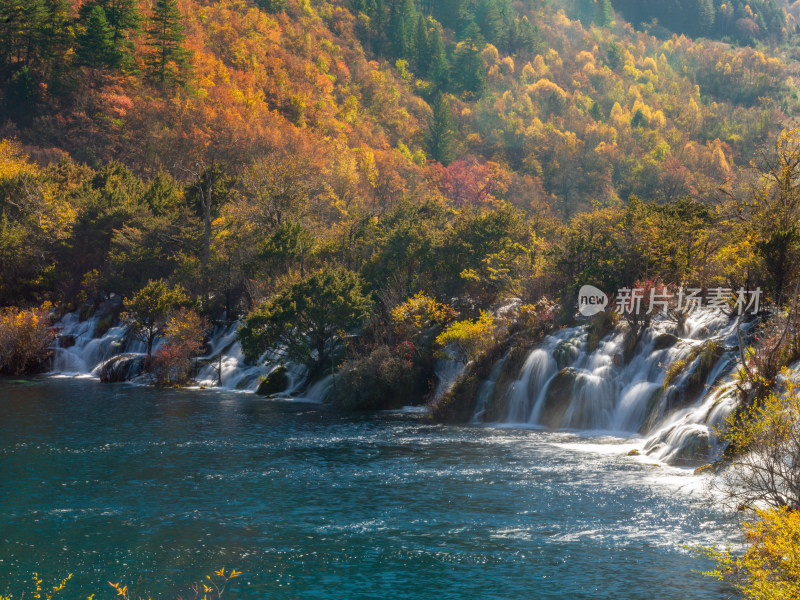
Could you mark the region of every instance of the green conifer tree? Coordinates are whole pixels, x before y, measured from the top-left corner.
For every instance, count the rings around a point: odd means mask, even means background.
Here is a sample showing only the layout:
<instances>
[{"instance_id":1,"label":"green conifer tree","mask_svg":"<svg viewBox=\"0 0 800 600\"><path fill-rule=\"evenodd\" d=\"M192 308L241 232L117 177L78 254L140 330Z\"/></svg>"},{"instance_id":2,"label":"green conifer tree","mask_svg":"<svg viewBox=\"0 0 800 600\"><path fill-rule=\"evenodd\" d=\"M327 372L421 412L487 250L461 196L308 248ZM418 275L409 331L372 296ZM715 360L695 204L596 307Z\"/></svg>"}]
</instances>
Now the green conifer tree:
<instances>
[{"instance_id":1,"label":"green conifer tree","mask_svg":"<svg viewBox=\"0 0 800 600\"><path fill-rule=\"evenodd\" d=\"M157 0L147 31L149 45L151 52L145 62L149 79L162 87L167 87L184 83L186 73L188 69L188 52L183 46L185 36L182 21L182 16L177 5L177 0Z\"/></svg>"},{"instance_id":2,"label":"green conifer tree","mask_svg":"<svg viewBox=\"0 0 800 600\"><path fill-rule=\"evenodd\" d=\"M449 66L445 50L442 34L438 26L434 26L429 38L429 47L430 61L427 70L427 75L430 81L434 82L438 86L442 85L446 82Z\"/></svg>"},{"instance_id":3,"label":"green conifer tree","mask_svg":"<svg viewBox=\"0 0 800 600\"><path fill-rule=\"evenodd\" d=\"M456 130L451 108L444 96L440 93L436 98L433 105L432 115L429 121L429 126L426 138L429 157L447 166L454 159L454 145Z\"/></svg>"},{"instance_id":4,"label":"green conifer tree","mask_svg":"<svg viewBox=\"0 0 800 600\"><path fill-rule=\"evenodd\" d=\"M611 0L597 0L596 7L595 25L599 27L606 27L610 25L613 20L613 9L611 4Z\"/></svg>"},{"instance_id":5,"label":"green conifer tree","mask_svg":"<svg viewBox=\"0 0 800 600\"><path fill-rule=\"evenodd\" d=\"M99 4L95 4L88 14L85 30L78 37L77 55L79 64L93 68L116 67L119 63L120 58L113 41L113 31L106 17L105 11Z\"/></svg>"},{"instance_id":6,"label":"green conifer tree","mask_svg":"<svg viewBox=\"0 0 800 600\"><path fill-rule=\"evenodd\" d=\"M429 46L427 21L425 17L420 13L417 20L415 35L415 43L417 72L423 75L427 74L431 59Z\"/></svg>"}]
</instances>

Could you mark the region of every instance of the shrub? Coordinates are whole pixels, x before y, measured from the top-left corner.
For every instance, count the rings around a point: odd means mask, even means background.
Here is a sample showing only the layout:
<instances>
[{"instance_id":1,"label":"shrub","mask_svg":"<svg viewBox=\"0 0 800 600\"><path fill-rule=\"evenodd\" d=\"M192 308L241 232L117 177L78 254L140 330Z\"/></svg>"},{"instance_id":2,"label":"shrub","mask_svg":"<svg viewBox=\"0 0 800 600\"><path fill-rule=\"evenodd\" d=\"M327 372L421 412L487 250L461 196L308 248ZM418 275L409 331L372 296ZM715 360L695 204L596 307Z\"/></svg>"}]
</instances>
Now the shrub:
<instances>
[{"instance_id":1,"label":"shrub","mask_svg":"<svg viewBox=\"0 0 800 600\"><path fill-rule=\"evenodd\" d=\"M252 362L268 349L283 346L288 359L308 366L313 378L335 361L335 351L338 341L346 334L359 328L370 314L371 302L369 294L363 292L361 279L357 274L340 268L329 268L318 272L307 278L286 286L279 294L262 305L248 316L238 334L247 359Z\"/></svg>"},{"instance_id":2,"label":"shrub","mask_svg":"<svg viewBox=\"0 0 800 600\"><path fill-rule=\"evenodd\" d=\"M735 557L728 553L714 550L707 553L718 561L718 569L704 574L720 578L728 577L747 600L796 600L800 595L800 524L800 511L795 509L786 508L755 511L758 519L745 525L745 536L750 546L742 557Z\"/></svg>"},{"instance_id":3,"label":"shrub","mask_svg":"<svg viewBox=\"0 0 800 600\"><path fill-rule=\"evenodd\" d=\"M387 408L409 403L416 393L413 357L413 346L408 341L392 349L385 345L378 346L368 356L351 361L344 365L335 382L335 402L343 408L350 410L365 410Z\"/></svg>"},{"instance_id":4,"label":"shrub","mask_svg":"<svg viewBox=\"0 0 800 600\"><path fill-rule=\"evenodd\" d=\"M53 343L54 335L49 323L48 312L46 305L39 308L24 310L12 307L3 310L0 314L0 372L17 375L34 372L42 368L44 361L49 357L49 346Z\"/></svg>"},{"instance_id":5,"label":"shrub","mask_svg":"<svg viewBox=\"0 0 800 600\"><path fill-rule=\"evenodd\" d=\"M392 310L392 319L396 327L397 334L403 339L415 341L429 329L437 325L443 325L451 321L456 315L455 310L447 304L440 303L423 293L419 292Z\"/></svg>"},{"instance_id":6,"label":"shrub","mask_svg":"<svg viewBox=\"0 0 800 600\"><path fill-rule=\"evenodd\" d=\"M208 322L193 310L183 308L170 317L165 327L165 341L156 353L154 368L157 384L164 385L172 383L183 384L188 380L192 367L192 358L201 353L203 337L208 327Z\"/></svg>"},{"instance_id":7,"label":"shrub","mask_svg":"<svg viewBox=\"0 0 800 600\"><path fill-rule=\"evenodd\" d=\"M124 302L127 312L121 315L122 320L130 327L134 335L147 344L147 367L149 367L153 343L168 317L176 308L189 304L189 298L183 288L179 286L170 286L164 279L151 280L130 298L125 298Z\"/></svg>"},{"instance_id":8,"label":"shrub","mask_svg":"<svg viewBox=\"0 0 800 600\"><path fill-rule=\"evenodd\" d=\"M452 346L455 350L458 358L465 362L474 360L490 348L494 340L494 317L489 313L482 310L481 315L477 321L465 320L455 322L446 328L436 339L436 343L442 347Z\"/></svg>"},{"instance_id":9,"label":"shrub","mask_svg":"<svg viewBox=\"0 0 800 600\"><path fill-rule=\"evenodd\" d=\"M723 429L718 433L724 443L728 443L728 454L735 454L729 467L723 471L715 485L722 492L724 501L732 507L743 508L770 507L776 509L800 505L800 449L800 395L790 382L786 395L773 393L761 400L757 400L749 408L735 412L727 418Z\"/></svg>"}]
</instances>

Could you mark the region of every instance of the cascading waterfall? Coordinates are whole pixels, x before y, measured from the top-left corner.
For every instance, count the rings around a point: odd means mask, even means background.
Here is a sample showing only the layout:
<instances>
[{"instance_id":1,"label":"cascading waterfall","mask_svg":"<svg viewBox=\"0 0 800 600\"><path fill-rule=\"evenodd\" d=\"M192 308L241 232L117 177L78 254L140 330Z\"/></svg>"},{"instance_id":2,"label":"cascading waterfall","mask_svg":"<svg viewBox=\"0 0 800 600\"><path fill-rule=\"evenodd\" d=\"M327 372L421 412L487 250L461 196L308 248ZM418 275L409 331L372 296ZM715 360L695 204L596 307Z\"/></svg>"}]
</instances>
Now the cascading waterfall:
<instances>
[{"instance_id":1,"label":"cascading waterfall","mask_svg":"<svg viewBox=\"0 0 800 600\"><path fill-rule=\"evenodd\" d=\"M59 332L54 349L52 372L60 375L105 377L111 381L130 381L148 383L147 376L142 374L146 345L134 337L124 325L111 327L100 333L98 327L110 313L102 308L96 314L81 322L78 312L66 314L55 326ZM277 352L267 352L253 365L246 364L240 343L235 336L241 322L236 321L224 326L217 326L209 337L207 354L195 359L197 364L196 382L199 386L256 392L265 377L281 366L283 361ZM300 397L305 400L322 401L331 389L331 378L326 378L303 391L307 373L305 366L290 363L286 365L287 386L282 395ZM162 340L156 339L153 350L157 351Z\"/></svg>"},{"instance_id":2,"label":"cascading waterfall","mask_svg":"<svg viewBox=\"0 0 800 600\"><path fill-rule=\"evenodd\" d=\"M609 432L646 436L644 448L651 456L670 462L706 458L712 450L709 432L735 407L734 377L738 343L735 320L717 312L699 311L689 317L680 332L674 322L656 319L642 335L632 352L626 353L627 328L619 325L590 352L587 346L587 326L565 329L546 337L540 345L529 353L515 380L493 399L505 408L501 422L512 425ZM670 380L664 383L671 366Z\"/></svg>"},{"instance_id":3,"label":"cascading waterfall","mask_svg":"<svg viewBox=\"0 0 800 600\"><path fill-rule=\"evenodd\" d=\"M128 335L125 327L112 327L100 336L96 336L98 324L102 321L102 315L96 315L84 321L79 320L79 313L68 313L56 326L60 333L54 352L52 371L57 373L73 375L90 374L112 357L123 353L142 354L146 349L143 343Z\"/></svg>"},{"instance_id":4,"label":"cascading waterfall","mask_svg":"<svg viewBox=\"0 0 800 600\"><path fill-rule=\"evenodd\" d=\"M496 363L487 381L479 387L475 421L485 421L491 405L504 407L499 421L511 425L609 432L645 436L644 450L657 459L672 462L709 455L711 437L708 433L735 407L736 323L719 313L700 311L687 320L680 333L673 322L654 320L633 349L626 352L626 328L618 327L589 352L587 326L563 329L547 336L539 346L529 352L517 376L508 385L498 386L507 357ZM109 311L102 311L82 322L77 312L66 315L57 325L60 332L54 353L53 372L71 375L104 376L113 381L148 381L142 371L145 346L123 326L108 327ZM199 385L256 392L264 378L283 365L279 352L267 352L253 365L247 364L236 336L239 322L216 327L208 342L206 355L197 358L196 380ZM306 388L307 370L300 365L286 364L287 394L322 402L337 383L331 375ZM436 394L443 394L463 372L464 364L455 360L440 360L436 369L438 380ZM665 385L668 369L677 363L683 365Z\"/></svg>"}]
</instances>

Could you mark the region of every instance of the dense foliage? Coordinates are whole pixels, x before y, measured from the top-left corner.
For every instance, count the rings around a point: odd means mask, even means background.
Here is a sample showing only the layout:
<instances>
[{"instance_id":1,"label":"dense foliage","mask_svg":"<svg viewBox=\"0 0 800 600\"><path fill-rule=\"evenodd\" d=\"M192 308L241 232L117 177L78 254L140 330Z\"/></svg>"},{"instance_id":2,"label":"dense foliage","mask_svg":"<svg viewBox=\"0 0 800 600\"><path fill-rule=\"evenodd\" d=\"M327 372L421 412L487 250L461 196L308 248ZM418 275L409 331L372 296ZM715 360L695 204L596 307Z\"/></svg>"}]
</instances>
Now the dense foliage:
<instances>
[{"instance_id":1,"label":"dense foliage","mask_svg":"<svg viewBox=\"0 0 800 600\"><path fill-rule=\"evenodd\" d=\"M7 308L0 311L0 373L16 375L26 373L40 369L48 355L54 336L50 326L47 307L40 307L29 310L22 310L14 308Z\"/></svg>"},{"instance_id":2,"label":"dense foliage","mask_svg":"<svg viewBox=\"0 0 800 600\"><path fill-rule=\"evenodd\" d=\"M665 19L661 3L639 3L635 9L621 2L343 0L266 2L180 0L56 3L28 0L0 5L0 26L10 42L0 55L0 97L6 113L0 150L0 305L29 305L47 299L89 312L112 291L129 299L126 316L150 349L174 312L193 298L204 317L232 319L254 311L241 336L251 361L276 344L317 372L342 359L401 365L410 342L413 366L426 378L437 346L449 345L473 360L496 333L480 315L511 295L531 304L589 281L609 291L639 281L738 288L762 285L776 306L789 303L800 258L797 218L798 144L793 132L766 147L797 108L789 66L779 48L735 46L663 33L663 28L744 42L790 40L793 17L767 0L750 4L684 3L684 24ZM752 41L716 29L729 9L761 28ZM433 315L425 327L398 318L395 310L410 298ZM180 363L182 342L160 352ZM187 297L166 298L180 287Z\"/></svg>"}]
</instances>

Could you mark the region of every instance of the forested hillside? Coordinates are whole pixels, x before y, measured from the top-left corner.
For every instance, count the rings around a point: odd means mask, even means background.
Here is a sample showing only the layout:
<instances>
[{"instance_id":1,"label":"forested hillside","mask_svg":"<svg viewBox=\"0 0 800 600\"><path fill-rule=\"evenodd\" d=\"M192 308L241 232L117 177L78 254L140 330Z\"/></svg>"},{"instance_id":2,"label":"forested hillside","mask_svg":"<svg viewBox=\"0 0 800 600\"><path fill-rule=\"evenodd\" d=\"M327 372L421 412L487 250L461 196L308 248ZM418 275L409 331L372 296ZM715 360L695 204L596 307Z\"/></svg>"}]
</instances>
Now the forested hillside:
<instances>
[{"instance_id":1,"label":"forested hillside","mask_svg":"<svg viewBox=\"0 0 800 600\"><path fill-rule=\"evenodd\" d=\"M462 291L472 273L481 280L510 277L507 261L527 255L531 271L559 239L554 235L576 212L616 207L633 195L661 204L687 197L705 203L731 182L794 113L797 102L793 84L794 63L785 64L780 52L675 36L662 40L632 28L604 2L595 3L593 19L574 14L580 3L495 0L437 2L354 0L350 2L161 0L152 5L131 0L54 1L28 0L2 3L0 75L3 108L3 241L0 258L4 274L0 302L24 303L44 297L74 301L100 289L129 293L154 276L175 278L195 293L214 296L235 312L246 311L285 274L330 261L364 272L375 290L391 276L413 291L429 281L445 294ZM501 237L468 254L463 230L483 220L519 219L519 233L504 223ZM433 248L447 248L459 257L450 276L441 278ZM405 229L425 241L391 241ZM417 258L398 256L391 243Z\"/></svg>"}]
</instances>

